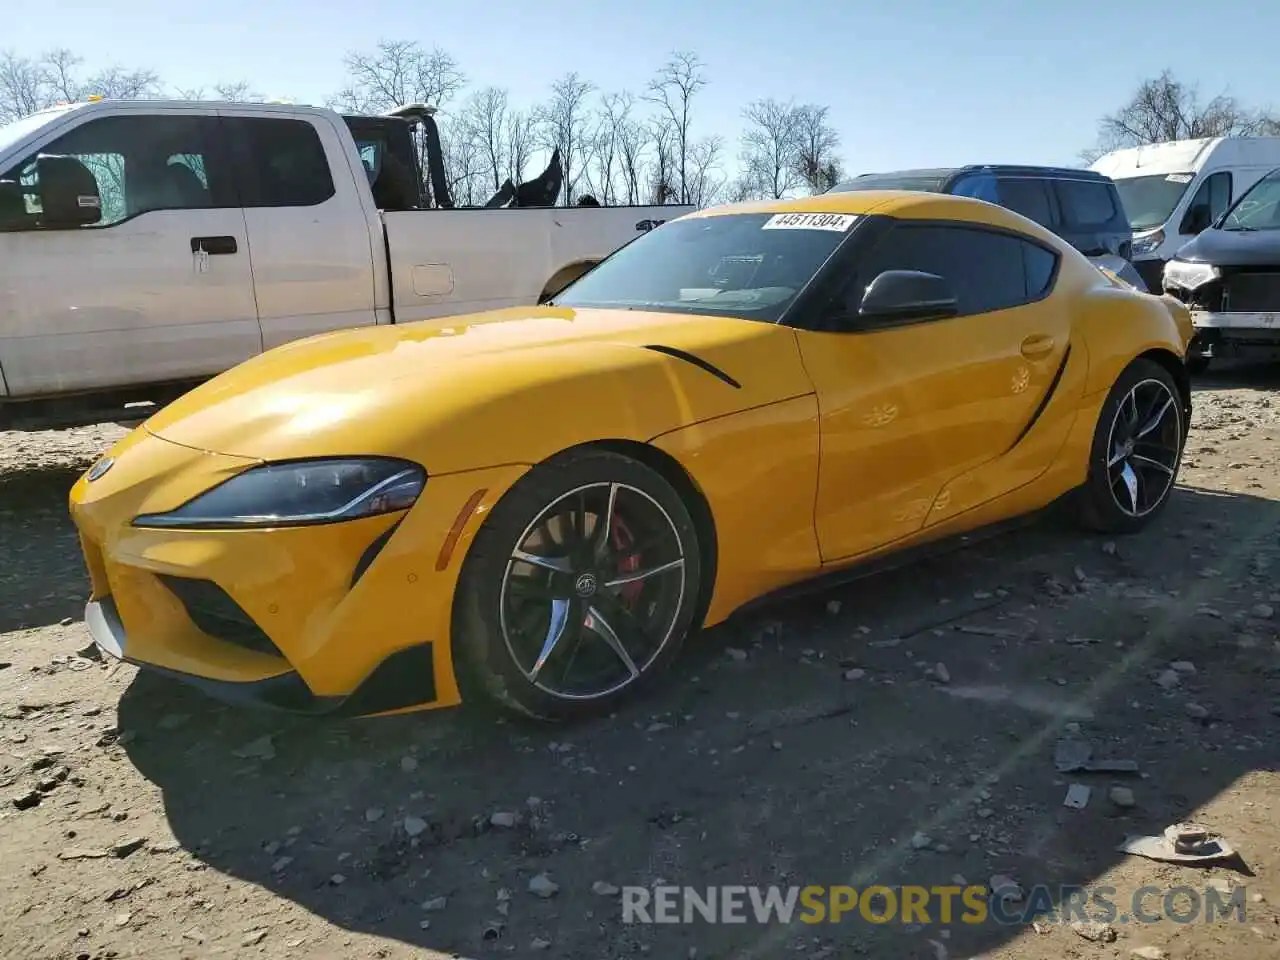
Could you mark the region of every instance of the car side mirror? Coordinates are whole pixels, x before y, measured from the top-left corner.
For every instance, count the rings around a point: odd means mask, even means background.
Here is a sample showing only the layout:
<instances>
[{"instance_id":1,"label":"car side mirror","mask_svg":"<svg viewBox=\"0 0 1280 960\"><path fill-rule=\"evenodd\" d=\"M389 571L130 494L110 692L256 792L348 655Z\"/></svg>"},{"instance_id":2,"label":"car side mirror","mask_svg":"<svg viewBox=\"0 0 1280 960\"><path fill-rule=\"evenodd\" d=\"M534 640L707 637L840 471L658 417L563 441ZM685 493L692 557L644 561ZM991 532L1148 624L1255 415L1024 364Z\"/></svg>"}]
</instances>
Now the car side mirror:
<instances>
[{"instance_id":1,"label":"car side mirror","mask_svg":"<svg viewBox=\"0 0 1280 960\"><path fill-rule=\"evenodd\" d=\"M43 155L36 160L36 173L41 203L40 224L46 228L71 228L96 224L102 219L101 200L98 183L92 172L75 157Z\"/></svg>"},{"instance_id":2,"label":"car side mirror","mask_svg":"<svg viewBox=\"0 0 1280 960\"><path fill-rule=\"evenodd\" d=\"M890 270L881 273L866 287L858 307L857 316L860 320L886 323L905 322L954 316L959 312L958 299L950 283L941 276L925 272L906 270Z\"/></svg>"},{"instance_id":3,"label":"car side mirror","mask_svg":"<svg viewBox=\"0 0 1280 960\"><path fill-rule=\"evenodd\" d=\"M1189 235L1196 235L1205 230L1212 224L1211 210L1207 204L1196 204L1189 208L1185 217L1182 232Z\"/></svg>"}]
</instances>

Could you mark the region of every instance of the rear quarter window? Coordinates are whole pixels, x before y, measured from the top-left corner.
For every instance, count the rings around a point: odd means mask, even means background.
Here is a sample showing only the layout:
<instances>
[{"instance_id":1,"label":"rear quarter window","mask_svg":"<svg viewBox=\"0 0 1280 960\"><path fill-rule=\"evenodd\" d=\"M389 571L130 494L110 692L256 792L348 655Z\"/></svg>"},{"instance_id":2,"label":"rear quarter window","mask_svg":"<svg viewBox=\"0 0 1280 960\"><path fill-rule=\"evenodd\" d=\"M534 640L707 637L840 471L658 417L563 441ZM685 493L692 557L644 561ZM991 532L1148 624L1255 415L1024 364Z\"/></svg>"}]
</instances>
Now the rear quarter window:
<instances>
[{"instance_id":1,"label":"rear quarter window","mask_svg":"<svg viewBox=\"0 0 1280 960\"><path fill-rule=\"evenodd\" d=\"M1092 229L1108 227L1120 217L1120 211L1113 185L1104 182L1081 180L1058 180L1054 183L1065 224L1075 228Z\"/></svg>"}]
</instances>

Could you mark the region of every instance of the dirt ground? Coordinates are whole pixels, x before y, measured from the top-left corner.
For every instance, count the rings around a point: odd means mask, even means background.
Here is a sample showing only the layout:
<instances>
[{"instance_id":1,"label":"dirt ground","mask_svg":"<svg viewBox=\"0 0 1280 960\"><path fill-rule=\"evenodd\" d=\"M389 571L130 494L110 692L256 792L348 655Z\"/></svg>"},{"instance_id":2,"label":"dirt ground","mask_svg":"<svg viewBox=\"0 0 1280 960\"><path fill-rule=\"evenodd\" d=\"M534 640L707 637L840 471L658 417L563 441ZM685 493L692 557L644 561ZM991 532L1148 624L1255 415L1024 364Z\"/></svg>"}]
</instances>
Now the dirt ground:
<instances>
[{"instance_id":1,"label":"dirt ground","mask_svg":"<svg viewBox=\"0 0 1280 960\"><path fill-rule=\"evenodd\" d=\"M1107 543L1055 521L699 636L658 694L614 717L566 730L495 721L467 709L378 720L302 721L223 707L179 685L77 654L90 641L81 617L87 585L64 500L75 475L122 430L114 426L43 434L0 434L0 950L4 958L354 957L774 958L1160 958L1260 960L1280 952L1280 372L1249 367L1202 378L1181 486L1161 521L1144 535ZM1048 917L1032 923L869 923L855 912L838 924L623 924L618 885L990 884L997 875L1014 879L1028 901L1037 885L1109 885L1119 911L1107 927ZM1238 861L1206 867L1171 865L1116 852L1119 842L1190 818L1220 833L1241 853ZM1130 895L1147 885L1146 911L1159 913L1164 890L1245 887L1244 914L1208 920L1185 899L1171 906L1186 922L1129 918ZM1057 772L1054 747L1061 737L1092 742L1096 756L1136 761L1136 773ZM1063 805L1072 782L1093 788L1083 810Z\"/></svg>"}]
</instances>

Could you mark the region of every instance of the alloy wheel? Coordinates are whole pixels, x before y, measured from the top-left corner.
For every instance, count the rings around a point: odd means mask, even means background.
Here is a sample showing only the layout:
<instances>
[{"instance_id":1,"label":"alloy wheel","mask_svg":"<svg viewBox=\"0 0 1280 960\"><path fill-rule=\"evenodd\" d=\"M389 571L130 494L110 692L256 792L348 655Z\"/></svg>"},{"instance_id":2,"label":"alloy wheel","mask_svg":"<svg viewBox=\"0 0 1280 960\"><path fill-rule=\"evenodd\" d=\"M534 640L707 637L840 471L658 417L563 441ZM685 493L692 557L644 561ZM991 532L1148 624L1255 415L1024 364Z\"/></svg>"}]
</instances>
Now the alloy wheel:
<instances>
[{"instance_id":1,"label":"alloy wheel","mask_svg":"<svg viewBox=\"0 0 1280 960\"><path fill-rule=\"evenodd\" d=\"M1182 449L1182 412L1177 398L1166 383L1157 379L1144 379L1135 384L1126 394L1117 407L1109 435L1107 469L1111 493L1118 508L1129 517L1140 518L1153 512L1164 500L1173 486Z\"/></svg>"},{"instance_id":2,"label":"alloy wheel","mask_svg":"<svg viewBox=\"0 0 1280 960\"><path fill-rule=\"evenodd\" d=\"M672 517L654 498L637 487L613 481L584 485L564 494L542 510L520 535L507 563L499 596L501 632L512 660L530 683L551 696L571 700L588 700L611 696L639 679L657 659L670 641L685 601L685 548Z\"/></svg>"}]
</instances>

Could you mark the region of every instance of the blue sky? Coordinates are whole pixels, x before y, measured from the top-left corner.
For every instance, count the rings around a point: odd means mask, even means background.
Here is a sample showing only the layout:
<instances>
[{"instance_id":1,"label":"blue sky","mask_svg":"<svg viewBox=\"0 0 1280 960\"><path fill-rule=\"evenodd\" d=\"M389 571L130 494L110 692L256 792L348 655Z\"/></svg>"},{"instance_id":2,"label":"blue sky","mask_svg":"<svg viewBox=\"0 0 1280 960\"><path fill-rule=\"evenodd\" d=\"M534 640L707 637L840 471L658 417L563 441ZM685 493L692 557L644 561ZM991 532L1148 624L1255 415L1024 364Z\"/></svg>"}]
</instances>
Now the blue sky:
<instances>
[{"instance_id":1,"label":"blue sky","mask_svg":"<svg viewBox=\"0 0 1280 960\"><path fill-rule=\"evenodd\" d=\"M1253 105L1280 104L1280 61L1272 50L1280 29L1280 6L1260 3L1219 8L1175 0L1156 5L1082 0L1063 6L1039 0L971 0L967 3L843 0L782 3L759 0L485 0L465 3L364 0L355 5L287 0L226 0L213 4L133 0L116 6L83 0L8 0L0 46L30 55L55 44L74 48L96 67L111 62L151 67L173 86L191 87L244 79L269 96L319 103L342 85L344 52L372 48L379 39L413 39L451 51L475 85L505 85L519 104L541 100L553 78L571 69L605 90L640 89L672 49L694 49L706 63L711 81L696 107L695 130L736 137L741 110L749 99L768 96L826 103L843 138L842 154L851 172L974 162L1076 163L1079 150L1094 141L1097 117L1122 103L1140 80L1170 66L1179 77L1198 83L1206 97L1225 90Z\"/></svg>"}]
</instances>

